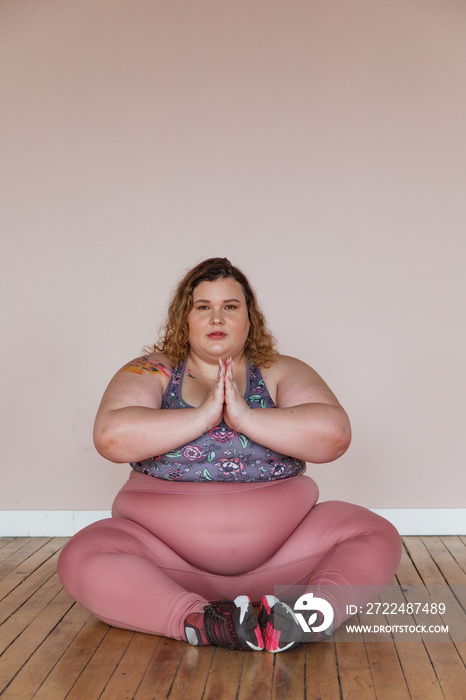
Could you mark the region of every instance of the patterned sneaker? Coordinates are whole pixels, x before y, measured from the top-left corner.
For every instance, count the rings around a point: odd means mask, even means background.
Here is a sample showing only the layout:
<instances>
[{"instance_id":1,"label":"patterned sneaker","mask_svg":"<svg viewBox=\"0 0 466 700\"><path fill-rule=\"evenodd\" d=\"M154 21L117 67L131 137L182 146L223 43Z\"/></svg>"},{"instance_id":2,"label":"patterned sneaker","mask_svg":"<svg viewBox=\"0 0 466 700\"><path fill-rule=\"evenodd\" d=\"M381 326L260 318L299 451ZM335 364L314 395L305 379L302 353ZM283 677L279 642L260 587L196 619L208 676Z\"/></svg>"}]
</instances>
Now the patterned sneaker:
<instances>
[{"instance_id":1,"label":"patterned sneaker","mask_svg":"<svg viewBox=\"0 0 466 700\"><path fill-rule=\"evenodd\" d=\"M326 641L333 632L333 627L323 632L313 632L309 633L304 631L293 609L286 603L271 595L265 595L262 599L258 618L263 637L266 650L275 653L298 647L307 642ZM317 613L317 621L320 626L324 619L323 614L319 609Z\"/></svg>"},{"instance_id":2,"label":"patterned sneaker","mask_svg":"<svg viewBox=\"0 0 466 700\"><path fill-rule=\"evenodd\" d=\"M282 602L274 596L270 595L264 595L262 599L258 619L262 632L266 650L275 653L287 650L299 646L303 643L305 634L299 623L295 613L287 604Z\"/></svg>"},{"instance_id":3,"label":"patterned sneaker","mask_svg":"<svg viewBox=\"0 0 466 700\"><path fill-rule=\"evenodd\" d=\"M231 649L235 649L260 651L264 649L263 637L249 597L244 595L238 597L233 601L223 601L205 607L203 612L189 614L185 621L185 633L187 641L193 646L206 645L213 645Z\"/></svg>"}]
</instances>

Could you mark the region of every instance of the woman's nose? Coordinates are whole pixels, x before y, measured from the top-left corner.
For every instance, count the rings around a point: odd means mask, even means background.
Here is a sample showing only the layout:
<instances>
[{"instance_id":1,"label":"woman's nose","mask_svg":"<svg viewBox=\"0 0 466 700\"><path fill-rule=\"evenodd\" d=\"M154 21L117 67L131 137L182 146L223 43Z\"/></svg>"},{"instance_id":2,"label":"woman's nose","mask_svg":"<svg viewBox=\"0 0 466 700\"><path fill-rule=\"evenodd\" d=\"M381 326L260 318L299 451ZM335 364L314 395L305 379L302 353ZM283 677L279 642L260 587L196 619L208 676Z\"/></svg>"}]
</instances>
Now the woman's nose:
<instances>
[{"instance_id":1,"label":"woman's nose","mask_svg":"<svg viewBox=\"0 0 466 700\"><path fill-rule=\"evenodd\" d=\"M223 324L223 316L221 311L213 311L212 316L212 323L217 324Z\"/></svg>"}]
</instances>

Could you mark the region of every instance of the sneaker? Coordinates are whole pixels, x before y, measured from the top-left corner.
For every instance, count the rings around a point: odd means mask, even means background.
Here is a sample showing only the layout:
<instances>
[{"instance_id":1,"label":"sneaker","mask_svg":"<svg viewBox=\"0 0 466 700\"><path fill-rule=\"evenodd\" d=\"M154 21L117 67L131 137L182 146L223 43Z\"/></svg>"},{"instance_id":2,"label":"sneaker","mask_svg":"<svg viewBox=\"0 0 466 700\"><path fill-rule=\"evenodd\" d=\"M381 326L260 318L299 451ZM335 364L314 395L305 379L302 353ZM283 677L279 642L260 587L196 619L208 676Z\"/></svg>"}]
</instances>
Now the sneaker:
<instances>
[{"instance_id":1,"label":"sneaker","mask_svg":"<svg viewBox=\"0 0 466 700\"><path fill-rule=\"evenodd\" d=\"M287 650L302 645L305 634L292 608L274 596L270 595L264 595L262 599L258 619L262 633L266 650L275 653Z\"/></svg>"},{"instance_id":2,"label":"sneaker","mask_svg":"<svg viewBox=\"0 0 466 700\"><path fill-rule=\"evenodd\" d=\"M206 645L213 645L231 649L251 650L260 651L264 649L264 644L262 634L250 600L248 596L239 596L233 601L223 601L205 607L203 612L189 614L185 621L185 633L187 641L193 646Z\"/></svg>"},{"instance_id":3,"label":"sneaker","mask_svg":"<svg viewBox=\"0 0 466 700\"><path fill-rule=\"evenodd\" d=\"M258 620L262 633L266 650L275 653L295 648L309 642L326 641L333 632L333 626L323 632L314 632L308 633L304 631L293 609L286 603L271 595L265 595L262 599ZM324 618L322 611L316 611L318 624L322 624Z\"/></svg>"}]
</instances>

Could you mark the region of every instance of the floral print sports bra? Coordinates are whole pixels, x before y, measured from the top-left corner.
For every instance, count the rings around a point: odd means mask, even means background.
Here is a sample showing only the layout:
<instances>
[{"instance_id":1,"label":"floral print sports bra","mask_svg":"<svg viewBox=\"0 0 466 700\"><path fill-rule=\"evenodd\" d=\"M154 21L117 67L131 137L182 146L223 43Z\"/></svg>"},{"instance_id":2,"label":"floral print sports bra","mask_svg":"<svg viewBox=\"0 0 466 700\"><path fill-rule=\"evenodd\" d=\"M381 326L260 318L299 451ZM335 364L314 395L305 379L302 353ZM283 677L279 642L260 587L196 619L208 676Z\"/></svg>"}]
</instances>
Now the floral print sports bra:
<instances>
[{"instance_id":1,"label":"floral print sports bra","mask_svg":"<svg viewBox=\"0 0 466 700\"><path fill-rule=\"evenodd\" d=\"M305 470L305 462L278 453L253 441L246 436L232 429L222 420L220 424L212 428L205 434L173 451L131 464L133 469L148 475L173 481L216 481L249 482L269 481L297 476ZM271 408L276 407L267 389L258 367L249 364L245 399L250 409ZM186 363L186 359L174 368L162 400L161 409L193 408L181 400L181 385Z\"/></svg>"}]
</instances>

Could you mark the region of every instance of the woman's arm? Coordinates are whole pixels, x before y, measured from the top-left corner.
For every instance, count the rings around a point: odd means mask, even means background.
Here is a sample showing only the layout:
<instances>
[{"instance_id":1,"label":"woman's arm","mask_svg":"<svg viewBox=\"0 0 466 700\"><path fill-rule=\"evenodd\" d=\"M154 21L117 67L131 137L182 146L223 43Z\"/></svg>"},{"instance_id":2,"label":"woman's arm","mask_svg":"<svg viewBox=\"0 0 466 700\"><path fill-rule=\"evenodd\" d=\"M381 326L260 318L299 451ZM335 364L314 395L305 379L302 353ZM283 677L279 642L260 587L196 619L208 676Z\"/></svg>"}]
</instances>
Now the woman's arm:
<instances>
[{"instance_id":1,"label":"woman's arm","mask_svg":"<svg viewBox=\"0 0 466 700\"><path fill-rule=\"evenodd\" d=\"M291 357L281 356L271 374L276 379L277 391L277 408L250 410L239 395L230 373L227 373L225 388L225 421L233 428L246 435L256 442L279 452L308 462L319 463L331 462L341 456L347 449L351 440L351 430L348 416L332 392L322 379L314 370L304 363Z\"/></svg>"},{"instance_id":2,"label":"woman's arm","mask_svg":"<svg viewBox=\"0 0 466 700\"><path fill-rule=\"evenodd\" d=\"M199 408L171 410L160 410L164 389L163 377L169 375L172 369L164 356L152 356L148 358L138 358L124 366L111 380L104 394L96 417L94 429L94 443L98 452L105 458L118 463L140 461L172 450L198 437L221 420L223 400L218 397L218 382L214 382L211 392Z\"/></svg>"}]
</instances>

